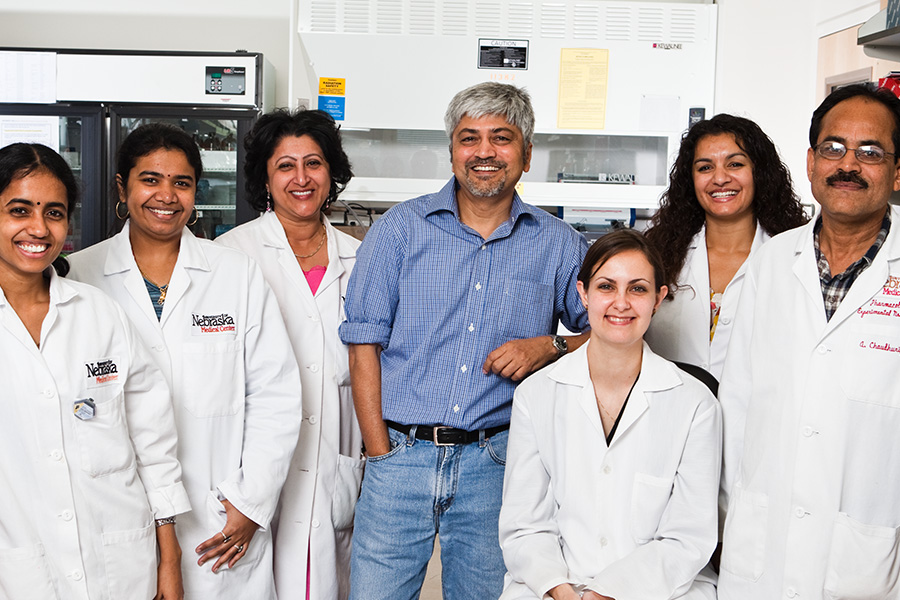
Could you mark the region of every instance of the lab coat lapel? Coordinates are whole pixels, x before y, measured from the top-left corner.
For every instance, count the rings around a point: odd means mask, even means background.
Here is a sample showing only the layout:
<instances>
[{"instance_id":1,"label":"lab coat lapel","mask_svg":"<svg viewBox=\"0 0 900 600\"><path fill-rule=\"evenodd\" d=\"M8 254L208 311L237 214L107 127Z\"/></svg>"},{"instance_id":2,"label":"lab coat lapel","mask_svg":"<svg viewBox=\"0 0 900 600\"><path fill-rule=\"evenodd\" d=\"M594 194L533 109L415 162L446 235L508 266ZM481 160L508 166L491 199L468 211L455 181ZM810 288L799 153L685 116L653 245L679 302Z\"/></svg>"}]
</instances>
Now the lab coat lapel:
<instances>
[{"instance_id":1,"label":"lab coat lapel","mask_svg":"<svg viewBox=\"0 0 900 600\"><path fill-rule=\"evenodd\" d=\"M338 241L334 227L326 221L325 225L328 237L327 242L327 249L329 260L325 274L317 290L316 295L317 295L334 283L337 282L344 270L339 254Z\"/></svg>"},{"instance_id":2,"label":"lab coat lapel","mask_svg":"<svg viewBox=\"0 0 900 600\"><path fill-rule=\"evenodd\" d=\"M582 388L573 394L577 401L588 422L592 425L601 439L605 440L605 435L593 386L590 377L587 359L587 348L590 341L568 355L563 357L551 367L548 373L549 378L561 384Z\"/></svg>"},{"instance_id":3,"label":"lab coat lapel","mask_svg":"<svg viewBox=\"0 0 900 600\"><path fill-rule=\"evenodd\" d=\"M142 276L134 258L129 236L130 224L127 220L122 231L112 238L110 250L107 254L104 269L104 276L109 277L123 288L138 307L141 314L158 328L159 324ZM121 301L114 292L113 298Z\"/></svg>"},{"instance_id":4,"label":"lab coat lapel","mask_svg":"<svg viewBox=\"0 0 900 600\"><path fill-rule=\"evenodd\" d=\"M682 385L682 381L672 364L652 352L648 345L644 341L641 371L621 418L611 445L616 445L617 440L622 439L634 425L649 408L649 395L655 392L666 390Z\"/></svg>"},{"instance_id":5,"label":"lab coat lapel","mask_svg":"<svg viewBox=\"0 0 900 600\"><path fill-rule=\"evenodd\" d=\"M294 255L286 236L284 229L274 212L267 212L263 216L265 226L263 244L277 254L277 259L286 279L292 284L302 302L308 306L313 302L312 293L297 259Z\"/></svg>"},{"instance_id":6,"label":"lab coat lapel","mask_svg":"<svg viewBox=\"0 0 900 600\"><path fill-rule=\"evenodd\" d=\"M163 328L191 286L191 270L210 271L209 264L201 245L189 229L185 227L182 234L178 258L171 276L160 324ZM188 307L189 310L194 307Z\"/></svg>"},{"instance_id":7,"label":"lab coat lapel","mask_svg":"<svg viewBox=\"0 0 900 600\"><path fill-rule=\"evenodd\" d=\"M710 285L709 280L708 255L705 237L705 226L703 226L698 234L694 236L689 249L689 253L691 257L690 264L688 265L689 273L685 280L693 283L699 288L692 291L704 298L708 298Z\"/></svg>"},{"instance_id":8,"label":"lab coat lapel","mask_svg":"<svg viewBox=\"0 0 900 600\"><path fill-rule=\"evenodd\" d=\"M805 226L806 230L803 235L798 238L794 251L794 261L792 270L806 293L816 314L820 315L821 323L825 323L824 303L813 242L813 234L814 220Z\"/></svg>"}]
</instances>

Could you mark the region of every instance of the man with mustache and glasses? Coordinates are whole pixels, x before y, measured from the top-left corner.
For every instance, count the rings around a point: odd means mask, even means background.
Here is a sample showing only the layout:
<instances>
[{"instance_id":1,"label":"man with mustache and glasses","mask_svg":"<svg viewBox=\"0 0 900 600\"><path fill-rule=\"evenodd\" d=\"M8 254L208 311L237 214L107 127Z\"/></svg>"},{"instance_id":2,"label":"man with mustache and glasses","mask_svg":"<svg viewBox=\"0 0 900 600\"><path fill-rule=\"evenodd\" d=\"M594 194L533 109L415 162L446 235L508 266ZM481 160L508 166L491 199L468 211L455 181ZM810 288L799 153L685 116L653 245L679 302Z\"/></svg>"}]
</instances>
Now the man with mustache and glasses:
<instances>
[{"instance_id":1,"label":"man with mustache and glasses","mask_svg":"<svg viewBox=\"0 0 900 600\"><path fill-rule=\"evenodd\" d=\"M586 341L586 335L564 338L553 335L558 319L571 331L585 331L588 320L576 290L577 273L586 250L586 241L564 222L520 200L514 186L530 165L534 116L528 93L511 85L484 82L456 94L445 115L453 176L443 189L393 207L371 228L359 250L347 293L346 318L339 331L343 342L350 345L350 371L356 409L369 460L356 513L351 566L351 599L417 599L436 536L440 532L443 590L446 600L498 598L502 590L505 570L498 539L498 523L512 396L518 381Z\"/></svg>"},{"instance_id":2,"label":"man with mustache and glasses","mask_svg":"<svg viewBox=\"0 0 900 600\"><path fill-rule=\"evenodd\" d=\"M780 234L766 244L751 263L738 308L719 393L724 419L724 459L720 504L726 511L718 593L721 600L900 598L900 476L900 221L897 208L888 206L891 193L900 189L900 101L887 91L852 85L833 92L812 115L807 167L813 195L821 206L820 216L805 226Z\"/></svg>"}]
</instances>

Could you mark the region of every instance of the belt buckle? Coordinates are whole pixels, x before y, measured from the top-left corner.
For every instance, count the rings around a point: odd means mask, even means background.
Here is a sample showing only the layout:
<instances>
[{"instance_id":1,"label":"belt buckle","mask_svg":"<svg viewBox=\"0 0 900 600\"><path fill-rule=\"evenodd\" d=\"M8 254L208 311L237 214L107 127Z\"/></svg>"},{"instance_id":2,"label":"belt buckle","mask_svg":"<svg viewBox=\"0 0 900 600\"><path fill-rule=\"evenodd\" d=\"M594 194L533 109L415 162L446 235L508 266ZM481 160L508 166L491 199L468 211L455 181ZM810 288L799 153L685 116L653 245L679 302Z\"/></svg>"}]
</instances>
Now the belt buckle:
<instances>
[{"instance_id":1,"label":"belt buckle","mask_svg":"<svg viewBox=\"0 0 900 600\"><path fill-rule=\"evenodd\" d=\"M439 442L438 438L438 434L439 430L444 429L453 429L452 427L444 426L433 426L433 441L436 446L451 446L456 444L452 442L447 443L443 443Z\"/></svg>"}]
</instances>

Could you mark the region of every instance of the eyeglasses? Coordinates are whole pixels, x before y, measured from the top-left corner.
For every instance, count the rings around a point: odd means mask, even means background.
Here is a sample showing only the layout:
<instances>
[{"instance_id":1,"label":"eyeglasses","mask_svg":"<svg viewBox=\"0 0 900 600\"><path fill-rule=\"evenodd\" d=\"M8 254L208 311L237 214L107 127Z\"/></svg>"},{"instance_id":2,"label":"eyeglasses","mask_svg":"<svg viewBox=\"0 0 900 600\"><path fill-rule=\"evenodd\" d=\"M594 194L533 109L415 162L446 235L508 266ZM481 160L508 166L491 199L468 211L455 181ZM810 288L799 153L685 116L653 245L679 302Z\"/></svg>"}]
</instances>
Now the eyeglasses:
<instances>
[{"instance_id":1,"label":"eyeglasses","mask_svg":"<svg viewBox=\"0 0 900 600\"><path fill-rule=\"evenodd\" d=\"M843 158L848 150L852 150L857 160L862 163L867 164L879 164L884 161L886 156L894 156L896 154L884 151L881 147L873 145L866 145L855 148L849 148L840 142L832 141L825 141L814 147L815 152L821 157L830 160L839 160Z\"/></svg>"}]
</instances>

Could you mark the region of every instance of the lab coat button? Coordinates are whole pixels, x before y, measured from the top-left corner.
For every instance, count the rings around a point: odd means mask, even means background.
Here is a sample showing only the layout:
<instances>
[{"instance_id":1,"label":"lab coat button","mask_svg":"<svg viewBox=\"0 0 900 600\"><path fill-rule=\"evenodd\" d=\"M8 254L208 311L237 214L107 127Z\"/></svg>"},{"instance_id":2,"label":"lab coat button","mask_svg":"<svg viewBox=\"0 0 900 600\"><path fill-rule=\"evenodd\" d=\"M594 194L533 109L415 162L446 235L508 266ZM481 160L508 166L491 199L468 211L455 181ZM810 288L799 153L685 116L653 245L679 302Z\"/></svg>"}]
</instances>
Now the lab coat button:
<instances>
[{"instance_id":1,"label":"lab coat button","mask_svg":"<svg viewBox=\"0 0 900 600\"><path fill-rule=\"evenodd\" d=\"M608 545L608 540L605 536L600 539L600 543L601 547L604 547Z\"/></svg>"},{"instance_id":2,"label":"lab coat button","mask_svg":"<svg viewBox=\"0 0 900 600\"><path fill-rule=\"evenodd\" d=\"M788 598L793 598L797 596L797 593L795 589L791 587L787 587L789 588L786 588L785 593Z\"/></svg>"},{"instance_id":3,"label":"lab coat button","mask_svg":"<svg viewBox=\"0 0 900 600\"><path fill-rule=\"evenodd\" d=\"M50 453L51 458L56 461L58 461L62 459L62 454L59 450L55 450Z\"/></svg>"},{"instance_id":4,"label":"lab coat button","mask_svg":"<svg viewBox=\"0 0 900 600\"><path fill-rule=\"evenodd\" d=\"M43 391L43 394L48 398L52 398L54 394L54 393L52 389L48 388Z\"/></svg>"},{"instance_id":5,"label":"lab coat button","mask_svg":"<svg viewBox=\"0 0 900 600\"><path fill-rule=\"evenodd\" d=\"M730 324L731 320L731 318L727 317L722 317L719 322L724 325L726 325Z\"/></svg>"},{"instance_id":6,"label":"lab coat button","mask_svg":"<svg viewBox=\"0 0 900 600\"><path fill-rule=\"evenodd\" d=\"M319 520L315 519L313 519L311 523L312 527L317 528L321 525L320 524Z\"/></svg>"},{"instance_id":7,"label":"lab coat button","mask_svg":"<svg viewBox=\"0 0 900 600\"><path fill-rule=\"evenodd\" d=\"M74 516L72 512L68 510L64 510L60 515L61 518L65 521L71 521L73 517Z\"/></svg>"},{"instance_id":8,"label":"lab coat button","mask_svg":"<svg viewBox=\"0 0 900 600\"><path fill-rule=\"evenodd\" d=\"M310 320L311 320L314 322L318 322L319 320L319 316L317 315L309 315Z\"/></svg>"},{"instance_id":9,"label":"lab coat button","mask_svg":"<svg viewBox=\"0 0 900 600\"><path fill-rule=\"evenodd\" d=\"M83 578L83 574L80 570L76 570L71 573L71 575L72 579L76 581L81 581Z\"/></svg>"},{"instance_id":10,"label":"lab coat button","mask_svg":"<svg viewBox=\"0 0 900 600\"><path fill-rule=\"evenodd\" d=\"M814 432L812 428L813 427L807 426L803 428L802 432L805 437L810 437L812 436Z\"/></svg>"},{"instance_id":11,"label":"lab coat button","mask_svg":"<svg viewBox=\"0 0 900 600\"><path fill-rule=\"evenodd\" d=\"M826 346L822 345L820 345L819 347L818 345L817 352L820 354L826 354L828 350Z\"/></svg>"},{"instance_id":12,"label":"lab coat button","mask_svg":"<svg viewBox=\"0 0 900 600\"><path fill-rule=\"evenodd\" d=\"M317 364L313 364L309 366L309 370L314 373L317 373L319 370L319 365Z\"/></svg>"},{"instance_id":13,"label":"lab coat button","mask_svg":"<svg viewBox=\"0 0 900 600\"><path fill-rule=\"evenodd\" d=\"M602 470L604 474L608 474L611 472L611 468L609 465L605 465Z\"/></svg>"},{"instance_id":14,"label":"lab coat button","mask_svg":"<svg viewBox=\"0 0 900 600\"><path fill-rule=\"evenodd\" d=\"M795 508L794 512L795 516L799 519L801 519L805 517L807 513L803 508L799 506Z\"/></svg>"},{"instance_id":15,"label":"lab coat button","mask_svg":"<svg viewBox=\"0 0 900 600\"><path fill-rule=\"evenodd\" d=\"M314 425L315 424L318 422L318 419L316 415L311 415L308 420L309 420L309 423Z\"/></svg>"},{"instance_id":16,"label":"lab coat button","mask_svg":"<svg viewBox=\"0 0 900 600\"><path fill-rule=\"evenodd\" d=\"M155 350L157 352L162 352L165 350L165 346L161 344L159 344L154 346L153 345L153 350Z\"/></svg>"}]
</instances>

